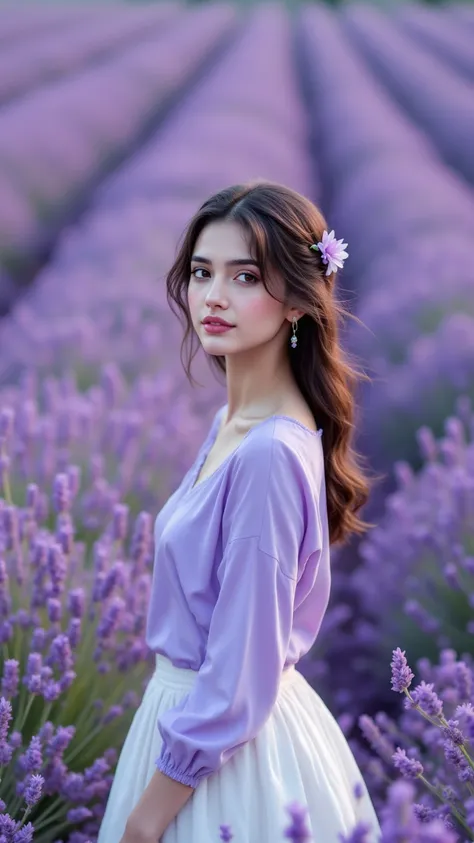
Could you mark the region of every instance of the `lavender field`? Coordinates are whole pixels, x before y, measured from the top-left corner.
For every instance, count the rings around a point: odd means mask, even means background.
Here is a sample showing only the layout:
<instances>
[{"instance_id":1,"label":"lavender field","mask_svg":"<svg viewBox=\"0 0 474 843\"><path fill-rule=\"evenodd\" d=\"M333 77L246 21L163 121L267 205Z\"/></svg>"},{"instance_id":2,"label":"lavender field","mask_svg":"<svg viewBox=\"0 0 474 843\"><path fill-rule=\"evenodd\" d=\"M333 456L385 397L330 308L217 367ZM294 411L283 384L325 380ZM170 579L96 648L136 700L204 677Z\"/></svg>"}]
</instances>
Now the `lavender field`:
<instances>
[{"instance_id":1,"label":"lavender field","mask_svg":"<svg viewBox=\"0 0 474 843\"><path fill-rule=\"evenodd\" d=\"M257 176L284 183L313 199L348 246L349 258L339 280L339 294L352 313L343 341L371 378L358 395L357 444L383 478L375 487L366 515L377 524L363 539L333 554L333 598L314 649L299 667L329 705L349 739L380 815L384 843L462 843L474 840L474 228L474 14L469 4L435 7L407 3L387 9L357 2L338 7L307 3L291 10L273 3L247 8L220 1L189 6L171 3L0 6L0 632L2 675L0 704L0 843L95 843L121 745L155 664L143 641L153 559L153 526L156 513L187 471L225 394L200 351L194 362L195 389L188 384L180 363L181 326L168 309L163 280L188 219L210 192ZM301 806L290 806L282 839L312 840ZM223 816L214 841L233 839ZM368 843L371 830L358 827L350 841Z\"/></svg>"}]
</instances>

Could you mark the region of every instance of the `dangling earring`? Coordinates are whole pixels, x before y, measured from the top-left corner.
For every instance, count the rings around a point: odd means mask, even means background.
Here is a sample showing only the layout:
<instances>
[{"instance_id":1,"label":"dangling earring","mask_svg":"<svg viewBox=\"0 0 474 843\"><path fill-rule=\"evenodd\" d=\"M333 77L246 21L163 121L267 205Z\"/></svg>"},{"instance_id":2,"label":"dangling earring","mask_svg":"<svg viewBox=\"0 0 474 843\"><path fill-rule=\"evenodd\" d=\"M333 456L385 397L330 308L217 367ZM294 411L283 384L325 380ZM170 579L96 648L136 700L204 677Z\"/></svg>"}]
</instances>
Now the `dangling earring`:
<instances>
[{"instance_id":1,"label":"dangling earring","mask_svg":"<svg viewBox=\"0 0 474 843\"><path fill-rule=\"evenodd\" d=\"M293 317L293 333L290 339L291 345L294 350L297 346L297 342L298 342L296 334L298 323L297 317Z\"/></svg>"}]
</instances>

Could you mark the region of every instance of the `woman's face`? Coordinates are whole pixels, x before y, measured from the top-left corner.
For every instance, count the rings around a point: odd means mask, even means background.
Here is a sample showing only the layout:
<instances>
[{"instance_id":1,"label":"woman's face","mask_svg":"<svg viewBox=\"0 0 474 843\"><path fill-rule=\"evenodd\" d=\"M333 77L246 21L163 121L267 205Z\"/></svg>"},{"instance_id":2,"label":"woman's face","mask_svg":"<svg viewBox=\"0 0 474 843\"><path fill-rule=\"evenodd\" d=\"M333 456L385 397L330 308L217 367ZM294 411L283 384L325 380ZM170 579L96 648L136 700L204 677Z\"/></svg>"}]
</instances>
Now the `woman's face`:
<instances>
[{"instance_id":1,"label":"woman's face","mask_svg":"<svg viewBox=\"0 0 474 843\"><path fill-rule=\"evenodd\" d=\"M289 321L287 317L288 307L275 299L265 289L257 266L251 255L244 230L235 221L220 221L210 223L204 228L196 242L191 263L191 275L188 290L188 304L193 325L207 354L226 355L249 350L274 339L280 331L287 338ZM207 316L218 317L234 326L229 330L217 334L208 333L202 321ZM275 278L281 283L282 297L284 286L281 278Z\"/></svg>"}]
</instances>

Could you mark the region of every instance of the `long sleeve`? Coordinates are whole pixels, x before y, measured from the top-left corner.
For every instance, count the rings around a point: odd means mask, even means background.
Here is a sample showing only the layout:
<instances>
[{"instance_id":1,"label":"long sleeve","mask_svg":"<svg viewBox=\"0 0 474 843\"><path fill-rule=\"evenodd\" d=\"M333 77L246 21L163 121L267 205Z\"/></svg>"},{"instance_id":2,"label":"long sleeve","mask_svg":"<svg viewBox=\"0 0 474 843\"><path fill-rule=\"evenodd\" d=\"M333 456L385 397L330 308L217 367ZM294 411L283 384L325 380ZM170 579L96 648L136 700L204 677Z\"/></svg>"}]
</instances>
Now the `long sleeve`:
<instances>
[{"instance_id":1,"label":"long sleeve","mask_svg":"<svg viewBox=\"0 0 474 843\"><path fill-rule=\"evenodd\" d=\"M255 737L268 718L276 699L290 639L299 570L310 555L320 553L321 537L314 492L304 472L301 459L287 444L277 438L261 440L257 436L239 455L229 487L222 518L224 550L217 572L220 588L210 623L205 658L190 692L173 708L160 717L158 727L163 740L162 750L156 764L161 771L189 786L196 787L200 780L217 771L241 745Z\"/></svg>"}]
</instances>

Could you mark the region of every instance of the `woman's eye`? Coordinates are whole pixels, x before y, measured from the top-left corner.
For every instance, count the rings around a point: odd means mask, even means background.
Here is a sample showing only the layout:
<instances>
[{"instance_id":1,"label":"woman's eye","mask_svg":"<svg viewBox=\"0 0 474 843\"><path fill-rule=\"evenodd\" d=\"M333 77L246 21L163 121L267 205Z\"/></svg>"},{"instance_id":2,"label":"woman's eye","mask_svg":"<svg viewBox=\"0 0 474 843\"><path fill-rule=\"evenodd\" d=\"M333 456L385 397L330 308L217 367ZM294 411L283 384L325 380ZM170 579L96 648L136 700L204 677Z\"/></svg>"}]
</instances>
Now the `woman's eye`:
<instances>
[{"instance_id":1,"label":"woman's eye","mask_svg":"<svg viewBox=\"0 0 474 843\"><path fill-rule=\"evenodd\" d=\"M258 280L256 276L251 273L247 272L241 272L238 277L242 276L246 276L247 280L245 282L246 284L253 283L257 283Z\"/></svg>"},{"instance_id":2,"label":"woman's eye","mask_svg":"<svg viewBox=\"0 0 474 843\"><path fill-rule=\"evenodd\" d=\"M199 268L196 268L191 271L191 275L195 276L195 277L200 279L207 276L198 275L197 273L201 272L208 272L208 270L201 268L197 267Z\"/></svg>"}]
</instances>

